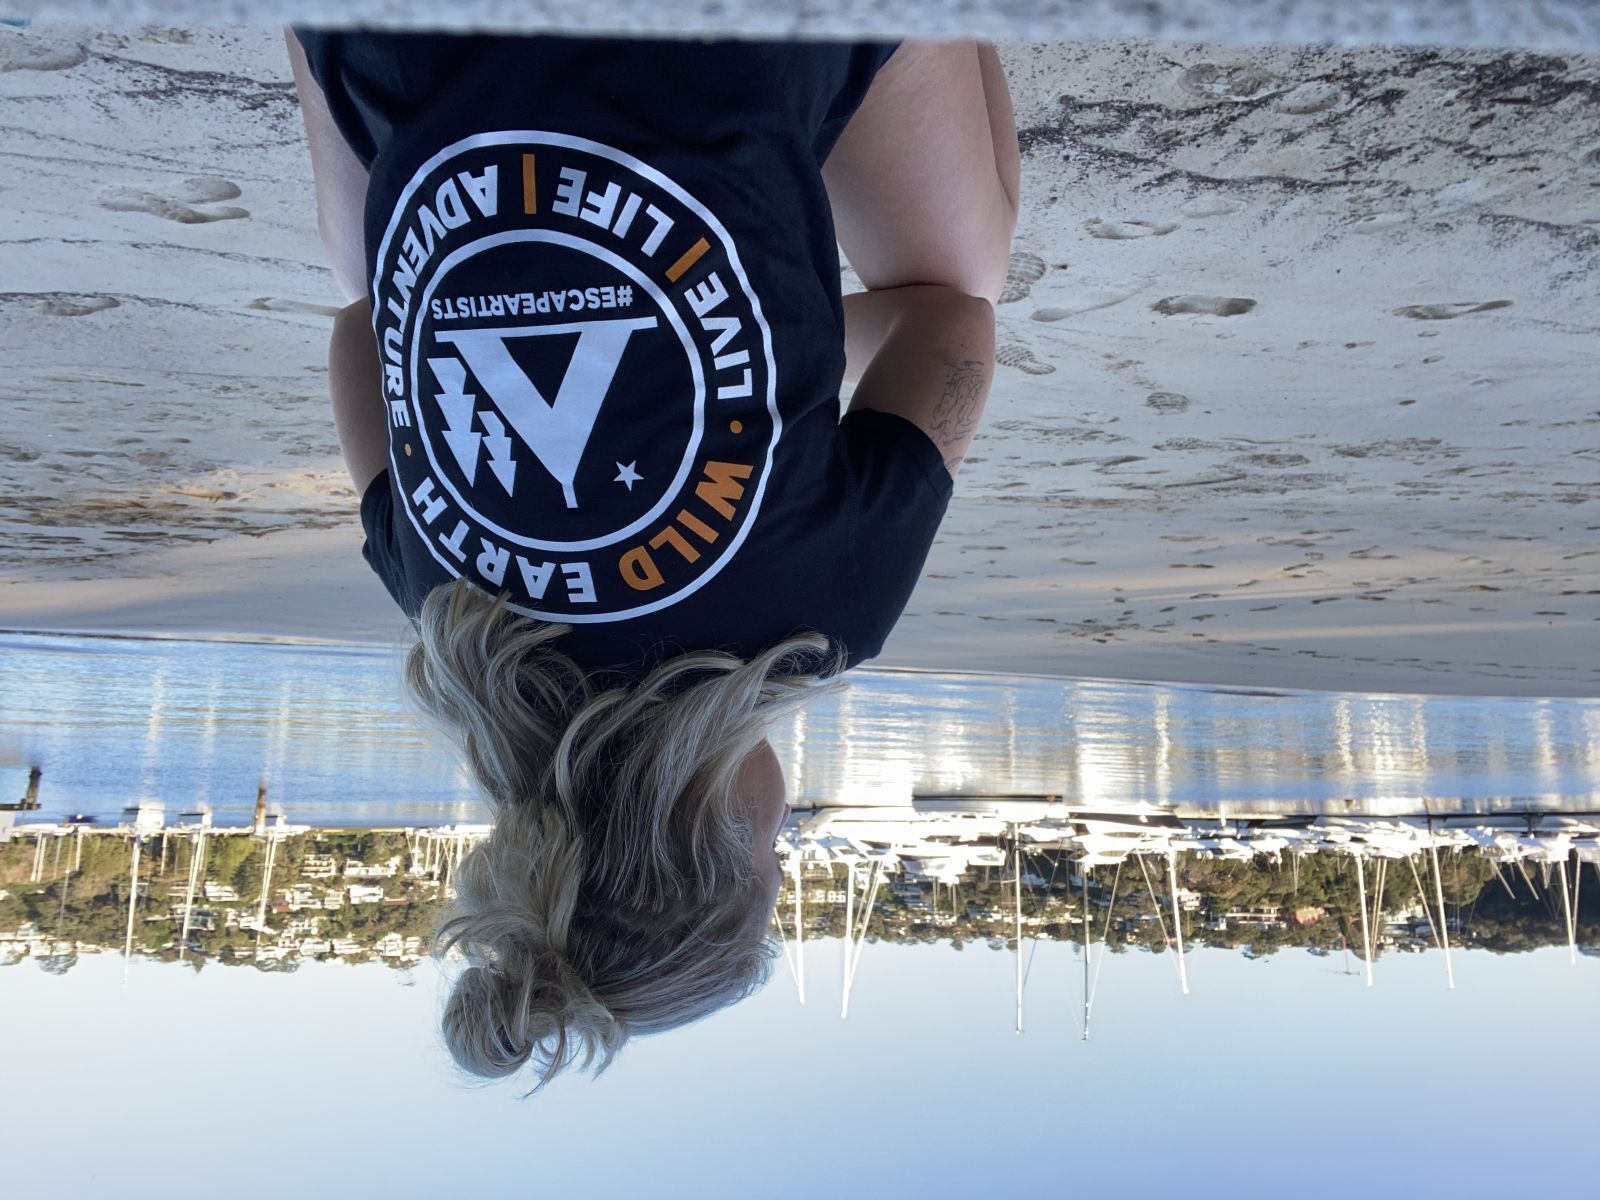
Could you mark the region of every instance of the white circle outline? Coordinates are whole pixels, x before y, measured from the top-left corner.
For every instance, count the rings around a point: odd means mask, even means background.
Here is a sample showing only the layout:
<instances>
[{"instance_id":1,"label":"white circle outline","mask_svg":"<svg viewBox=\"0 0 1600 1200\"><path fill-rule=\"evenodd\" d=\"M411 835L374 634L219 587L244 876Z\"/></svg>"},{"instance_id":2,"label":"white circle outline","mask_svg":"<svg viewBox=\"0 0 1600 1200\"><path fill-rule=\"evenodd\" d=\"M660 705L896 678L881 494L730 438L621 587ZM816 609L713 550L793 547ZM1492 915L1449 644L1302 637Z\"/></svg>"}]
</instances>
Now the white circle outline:
<instances>
[{"instance_id":1,"label":"white circle outline","mask_svg":"<svg viewBox=\"0 0 1600 1200\"><path fill-rule=\"evenodd\" d=\"M679 496L704 435L706 388L700 357L702 351L661 289L629 263L610 251L564 233L542 229L518 229L490 235L458 248L442 260L414 307L415 319L409 349L410 405L424 450L440 484L477 523L506 541L533 549L555 552L578 552L602 548L635 534L661 516ZM654 507L625 527L594 538L563 542L540 539L506 530L483 515L459 493L436 457L429 430L423 423L419 382L423 315L436 288L451 270L467 259L496 246L526 242L551 243L595 257L627 275L655 301L684 346L694 381L693 419L689 440L672 481Z\"/></svg>"},{"instance_id":2,"label":"white circle outline","mask_svg":"<svg viewBox=\"0 0 1600 1200\"><path fill-rule=\"evenodd\" d=\"M672 179L633 156L593 140L550 131L530 130L504 130L470 135L444 147L418 167L396 200L374 261L371 299L374 335L381 347L381 280L390 244L413 195L431 172L444 161L473 148L513 144L542 144L572 148L613 162L654 183L698 216L716 236L750 308L751 316L760 331L767 374L766 404L772 429L759 482L751 496L748 515L722 553L705 570L680 589L651 603L608 613L552 613L508 602L506 607L525 615L561 624L589 624L610 623L659 611L695 593L733 559L756 522L771 474L774 456L784 428L776 402L778 372L773 353L771 329L733 241L726 228L709 210ZM454 578L462 577L453 564L445 559L416 522L416 517L402 494L401 505L430 555ZM395 438L390 436L391 481L397 478Z\"/></svg>"}]
</instances>

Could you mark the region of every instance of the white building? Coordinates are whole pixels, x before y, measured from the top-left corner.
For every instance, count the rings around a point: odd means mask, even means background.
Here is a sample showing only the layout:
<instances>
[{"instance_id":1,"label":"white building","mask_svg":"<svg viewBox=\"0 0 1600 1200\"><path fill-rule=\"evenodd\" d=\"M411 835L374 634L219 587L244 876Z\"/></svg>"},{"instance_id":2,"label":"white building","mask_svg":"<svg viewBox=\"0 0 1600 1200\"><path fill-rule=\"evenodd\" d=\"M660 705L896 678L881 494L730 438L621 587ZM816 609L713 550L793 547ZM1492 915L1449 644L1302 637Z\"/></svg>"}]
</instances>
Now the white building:
<instances>
[{"instance_id":1,"label":"white building","mask_svg":"<svg viewBox=\"0 0 1600 1200\"><path fill-rule=\"evenodd\" d=\"M400 872L400 860L398 856L393 856L384 864L366 864L354 859L345 862L343 873L346 878L372 879L393 877Z\"/></svg>"},{"instance_id":2,"label":"white building","mask_svg":"<svg viewBox=\"0 0 1600 1200\"><path fill-rule=\"evenodd\" d=\"M405 940L398 933L390 932L377 940L373 947L374 951L382 957L398 957L405 953Z\"/></svg>"}]
</instances>

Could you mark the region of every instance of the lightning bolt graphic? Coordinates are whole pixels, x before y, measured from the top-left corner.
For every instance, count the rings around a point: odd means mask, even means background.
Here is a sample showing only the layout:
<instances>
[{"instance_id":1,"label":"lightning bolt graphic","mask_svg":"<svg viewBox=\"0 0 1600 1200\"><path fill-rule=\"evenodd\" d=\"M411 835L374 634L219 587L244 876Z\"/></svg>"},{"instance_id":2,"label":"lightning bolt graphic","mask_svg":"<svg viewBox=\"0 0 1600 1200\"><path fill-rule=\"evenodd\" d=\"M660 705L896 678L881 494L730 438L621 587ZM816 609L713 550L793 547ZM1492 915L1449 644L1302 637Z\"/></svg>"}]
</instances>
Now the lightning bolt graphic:
<instances>
[{"instance_id":1,"label":"lightning bolt graphic","mask_svg":"<svg viewBox=\"0 0 1600 1200\"><path fill-rule=\"evenodd\" d=\"M498 415L491 411L481 411L478 415L488 433L483 440L490 453L490 467L501 484L510 496L514 495L514 483L516 464L511 458L511 438L505 434L505 427Z\"/></svg>"},{"instance_id":2,"label":"lightning bolt graphic","mask_svg":"<svg viewBox=\"0 0 1600 1200\"><path fill-rule=\"evenodd\" d=\"M442 434L465 475L469 485L473 484L479 459L479 446L482 435L471 430L476 395L464 392L466 371L463 363L452 357L430 357L428 361L442 389L435 397L445 417L447 428Z\"/></svg>"}]
</instances>

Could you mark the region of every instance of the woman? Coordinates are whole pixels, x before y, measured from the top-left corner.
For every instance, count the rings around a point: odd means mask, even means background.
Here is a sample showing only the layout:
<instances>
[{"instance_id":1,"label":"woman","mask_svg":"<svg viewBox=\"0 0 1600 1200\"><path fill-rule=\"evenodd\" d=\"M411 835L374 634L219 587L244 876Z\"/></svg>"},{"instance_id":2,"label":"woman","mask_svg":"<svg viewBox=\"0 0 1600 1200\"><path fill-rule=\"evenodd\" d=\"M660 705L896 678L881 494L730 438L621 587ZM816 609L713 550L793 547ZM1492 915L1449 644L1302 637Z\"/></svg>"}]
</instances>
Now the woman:
<instances>
[{"instance_id":1,"label":"woman","mask_svg":"<svg viewBox=\"0 0 1600 1200\"><path fill-rule=\"evenodd\" d=\"M574 1060L605 1065L628 1035L674 1028L746 995L765 978L785 782L764 731L840 671L876 654L913 589L989 391L997 301L1016 219L1018 153L1009 99L993 48L967 42L884 45L364 34L296 30L287 37L315 166L320 233L350 304L336 318L329 356L335 419L368 537L362 553L418 627L406 674L418 702L457 740L497 815L495 833L457 878L462 908L443 934L468 960L443 1018L448 1045L466 1070L499 1077L532 1062L541 1085ZM868 290L840 299L838 249L842 248ZM840 379L857 385L841 420Z\"/></svg>"}]
</instances>

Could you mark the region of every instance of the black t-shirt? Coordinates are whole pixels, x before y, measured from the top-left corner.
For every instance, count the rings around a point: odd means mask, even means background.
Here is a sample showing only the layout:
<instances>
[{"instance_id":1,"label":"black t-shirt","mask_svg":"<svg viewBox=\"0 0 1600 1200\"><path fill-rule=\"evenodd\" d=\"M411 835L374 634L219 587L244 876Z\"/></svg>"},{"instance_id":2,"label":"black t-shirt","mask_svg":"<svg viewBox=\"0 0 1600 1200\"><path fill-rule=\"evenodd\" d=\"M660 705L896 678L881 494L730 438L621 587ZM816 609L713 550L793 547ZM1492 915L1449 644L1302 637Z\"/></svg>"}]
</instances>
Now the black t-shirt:
<instances>
[{"instance_id":1,"label":"black t-shirt","mask_svg":"<svg viewBox=\"0 0 1600 1200\"><path fill-rule=\"evenodd\" d=\"M505 589L519 612L574 627L558 645L587 669L637 670L677 652L718 647L747 658L798 630L818 630L846 648L850 666L877 654L912 592L952 490L935 444L910 421L870 410L839 419L844 356L837 245L820 167L894 45L297 32L338 126L371 173L365 219L372 306L388 416L390 465L361 499L366 559L411 616L432 587L460 576L495 593Z\"/></svg>"}]
</instances>

